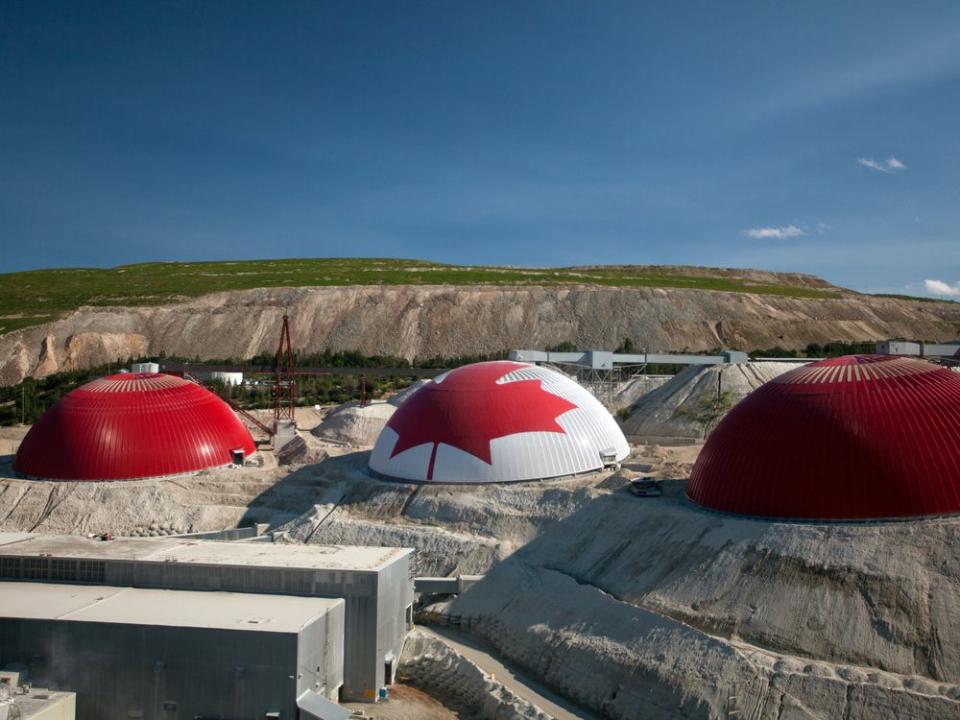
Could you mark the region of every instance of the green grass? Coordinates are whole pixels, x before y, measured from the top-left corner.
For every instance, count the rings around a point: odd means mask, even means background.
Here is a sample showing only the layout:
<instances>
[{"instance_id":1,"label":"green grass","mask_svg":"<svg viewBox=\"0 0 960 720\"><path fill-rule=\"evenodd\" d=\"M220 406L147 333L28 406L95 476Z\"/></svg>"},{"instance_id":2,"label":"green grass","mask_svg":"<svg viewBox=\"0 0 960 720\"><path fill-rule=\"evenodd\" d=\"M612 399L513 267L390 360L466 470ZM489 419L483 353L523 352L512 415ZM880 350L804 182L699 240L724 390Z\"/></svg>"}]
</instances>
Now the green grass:
<instances>
[{"instance_id":1,"label":"green grass","mask_svg":"<svg viewBox=\"0 0 960 720\"><path fill-rule=\"evenodd\" d=\"M835 296L841 290L831 286L788 281L756 283L733 270L647 266L606 266L567 268L534 268L449 265L415 260L385 259L294 259L232 262L154 263L122 266L106 269L86 268L41 270L0 274L0 334L48 321L81 306L153 305L219 291L274 287L288 287L396 284L429 285L523 285L554 286L580 284L614 287L682 288L812 298Z\"/></svg>"},{"instance_id":2,"label":"green grass","mask_svg":"<svg viewBox=\"0 0 960 720\"><path fill-rule=\"evenodd\" d=\"M876 293L872 296L878 297L909 301L931 303L954 302L948 298L923 297L903 294L891 293Z\"/></svg>"}]
</instances>

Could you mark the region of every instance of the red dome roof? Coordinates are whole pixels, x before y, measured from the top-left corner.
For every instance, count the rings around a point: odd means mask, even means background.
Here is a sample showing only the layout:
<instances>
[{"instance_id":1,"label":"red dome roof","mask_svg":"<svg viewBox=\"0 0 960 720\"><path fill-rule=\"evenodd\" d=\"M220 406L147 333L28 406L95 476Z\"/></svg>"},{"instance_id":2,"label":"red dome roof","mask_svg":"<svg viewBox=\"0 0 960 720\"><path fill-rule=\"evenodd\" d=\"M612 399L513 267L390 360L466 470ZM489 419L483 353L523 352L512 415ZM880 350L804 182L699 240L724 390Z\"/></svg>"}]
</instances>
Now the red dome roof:
<instances>
[{"instance_id":1,"label":"red dome roof","mask_svg":"<svg viewBox=\"0 0 960 720\"><path fill-rule=\"evenodd\" d=\"M181 378L163 374L116 374L93 381L72 391L47 410L25 437L14 460L14 470L29 477L63 480L115 480L180 474L231 463L231 450L242 449L245 456L252 454L255 448L250 434L226 403L207 389Z\"/></svg>"},{"instance_id":2,"label":"red dome roof","mask_svg":"<svg viewBox=\"0 0 960 720\"><path fill-rule=\"evenodd\" d=\"M712 432L693 469L688 488L689 498L705 506L723 511L773 517L817 519L857 519L919 516L960 512L960 374L922 360L887 356L849 356L812 363L787 372L762 386L737 405Z\"/></svg>"}]
</instances>

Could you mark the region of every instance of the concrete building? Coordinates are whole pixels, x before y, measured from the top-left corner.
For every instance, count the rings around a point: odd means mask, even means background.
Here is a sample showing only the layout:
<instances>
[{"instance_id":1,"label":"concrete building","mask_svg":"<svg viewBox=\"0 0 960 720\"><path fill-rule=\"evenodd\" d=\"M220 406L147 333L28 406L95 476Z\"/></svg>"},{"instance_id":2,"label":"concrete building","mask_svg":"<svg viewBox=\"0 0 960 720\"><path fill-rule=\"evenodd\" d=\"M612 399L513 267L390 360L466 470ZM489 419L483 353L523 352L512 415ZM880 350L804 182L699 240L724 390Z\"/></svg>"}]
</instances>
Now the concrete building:
<instances>
[{"instance_id":1,"label":"concrete building","mask_svg":"<svg viewBox=\"0 0 960 720\"><path fill-rule=\"evenodd\" d=\"M877 354L913 356L928 358L955 358L960 356L960 341L943 343L931 343L911 341L884 341L876 343L876 350Z\"/></svg>"},{"instance_id":2,"label":"concrete building","mask_svg":"<svg viewBox=\"0 0 960 720\"><path fill-rule=\"evenodd\" d=\"M380 687L390 683L408 629L412 623L413 584L412 549L400 548L292 545L267 542L223 542L173 538L125 538L104 542L75 537L0 533L0 580L88 584L157 589L293 595L307 597L342 598L345 604L344 661L342 700L375 701Z\"/></svg>"},{"instance_id":3,"label":"concrete building","mask_svg":"<svg viewBox=\"0 0 960 720\"><path fill-rule=\"evenodd\" d=\"M344 605L343 600L238 593L183 591L0 581L0 661L26 664L32 681L76 691L78 718L141 718L145 720L206 717L268 717L297 718L299 698L339 710L328 698L337 696L342 680Z\"/></svg>"},{"instance_id":4,"label":"concrete building","mask_svg":"<svg viewBox=\"0 0 960 720\"><path fill-rule=\"evenodd\" d=\"M76 720L76 694L72 692L54 691L43 688L32 687L29 691L15 692L6 695L0 692L0 720Z\"/></svg>"},{"instance_id":5,"label":"concrete building","mask_svg":"<svg viewBox=\"0 0 960 720\"><path fill-rule=\"evenodd\" d=\"M155 374L160 372L160 367L158 363L150 362L145 362L143 363L135 363L131 365L130 372L133 373L146 373Z\"/></svg>"}]
</instances>

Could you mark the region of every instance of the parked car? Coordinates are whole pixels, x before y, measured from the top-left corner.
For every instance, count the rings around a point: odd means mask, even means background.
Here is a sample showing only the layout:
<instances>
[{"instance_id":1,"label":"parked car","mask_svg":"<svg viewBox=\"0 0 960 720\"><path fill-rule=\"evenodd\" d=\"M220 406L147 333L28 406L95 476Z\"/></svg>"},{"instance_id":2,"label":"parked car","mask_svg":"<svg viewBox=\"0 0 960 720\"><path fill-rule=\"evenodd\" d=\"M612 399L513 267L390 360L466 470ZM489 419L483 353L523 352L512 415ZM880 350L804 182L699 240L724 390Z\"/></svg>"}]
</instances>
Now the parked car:
<instances>
[{"instance_id":1,"label":"parked car","mask_svg":"<svg viewBox=\"0 0 960 720\"><path fill-rule=\"evenodd\" d=\"M662 481L651 477L640 477L630 480L630 492L638 497L658 497L663 494L662 487Z\"/></svg>"}]
</instances>

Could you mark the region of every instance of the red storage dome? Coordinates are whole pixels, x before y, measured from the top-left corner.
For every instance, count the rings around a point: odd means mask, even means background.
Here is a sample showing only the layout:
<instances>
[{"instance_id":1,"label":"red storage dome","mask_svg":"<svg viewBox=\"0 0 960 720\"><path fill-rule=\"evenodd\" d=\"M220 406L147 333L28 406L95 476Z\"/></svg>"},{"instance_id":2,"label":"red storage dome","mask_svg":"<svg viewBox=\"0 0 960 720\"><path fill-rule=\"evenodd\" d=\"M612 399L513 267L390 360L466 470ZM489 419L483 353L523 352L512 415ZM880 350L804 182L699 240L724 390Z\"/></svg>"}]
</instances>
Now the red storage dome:
<instances>
[{"instance_id":1,"label":"red storage dome","mask_svg":"<svg viewBox=\"0 0 960 720\"><path fill-rule=\"evenodd\" d=\"M960 512L960 374L918 359L886 356L849 356L812 363L783 374L752 393L728 414L710 436L693 469L687 495L697 503L722 511L772 517L836 520L909 517Z\"/></svg>"},{"instance_id":2,"label":"red storage dome","mask_svg":"<svg viewBox=\"0 0 960 720\"><path fill-rule=\"evenodd\" d=\"M173 475L230 464L233 450L242 450L245 457L256 450L250 434L226 403L210 391L192 382L165 374L124 374L108 376L83 385L63 397L44 414L26 435L15 457L13 470L29 477L60 480L114 480Z\"/></svg>"}]
</instances>

